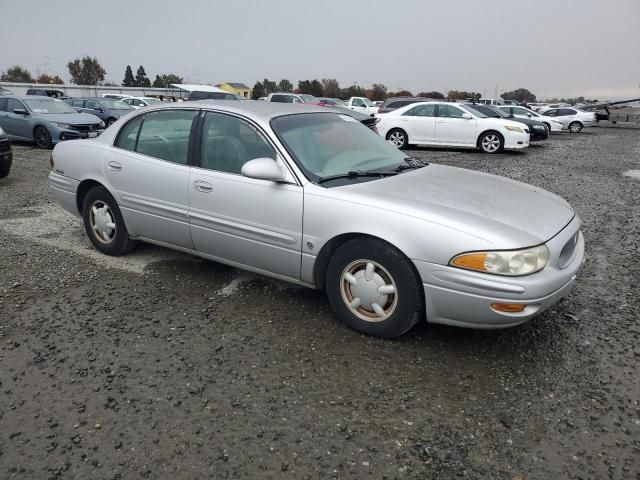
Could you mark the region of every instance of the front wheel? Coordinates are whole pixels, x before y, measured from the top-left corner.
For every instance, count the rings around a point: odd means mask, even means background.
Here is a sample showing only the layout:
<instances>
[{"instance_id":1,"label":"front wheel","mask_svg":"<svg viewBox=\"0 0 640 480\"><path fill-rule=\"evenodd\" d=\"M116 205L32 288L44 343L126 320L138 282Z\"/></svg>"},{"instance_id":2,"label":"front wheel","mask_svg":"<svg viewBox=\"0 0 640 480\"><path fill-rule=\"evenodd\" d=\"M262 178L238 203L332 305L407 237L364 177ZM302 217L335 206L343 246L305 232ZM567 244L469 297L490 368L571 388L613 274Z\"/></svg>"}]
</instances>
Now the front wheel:
<instances>
[{"instance_id":1,"label":"front wheel","mask_svg":"<svg viewBox=\"0 0 640 480\"><path fill-rule=\"evenodd\" d=\"M34 131L34 137L37 147L43 149L47 149L51 148L52 144L52 140L51 136L49 132L46 128L42 126L37 126Z\"/></svg>"},{"instance_id":2,"label":"front wheel","mask_svg":"<svg viewBox=\"0 0 640 480\"><path fill-rule=\"evenodd\" d=\"M386 139L395 146L400 149L405 149L408 145L408 138L407 133L400 129L393 129L387 134Z\"/></svg>"},{"instance_id":3,"label":"front wheel","mask_svg":"<svg viewBox=\"0 0 640 480\"><path fill-rule=\"evenodd\" d=\"M6 160L8 161L0 161L0 178L3 178L9 175L11 167L11 160Z\"/></svg>"},{"instance_id":4,"label":"front wheel","mask_svg":"<svg viewBox=\"0 0 640 480\"><path fill-rule=\"evenodd\" d=\"M110 127L112 124L116 122L116 119L114 118L109 118L105 123L106 128Z\"/></svg>"},{"instance_id":5,"label":"front wheel","mask_svg":"<svg viewBox=\"0 0 640 480\"><path fill-rule=\"evenodd\" d=\"M583 126L580 122L574 121L569 124L569 131L572 133L578 133L582 130Z\"/></svg>"},{"instance_id":6,"label":"front wheel","mask_svg":"<svg viewBox=\"0 0 640 480\"><path fill-rule=\"evenodd\" d=\"M400 336L412 328L424 315L424 297L421 281L410 260L394 247L379 240L366 238L350 240L338 248L329 262L325 282L326 291L330 302L339 319L353 329L369 335L385 338L392 338Z\"/></svg>"},{"instance_id":7,"label":"front wheel","mask_svg":"<svg viewBox=\"0 0 640 480\"><path fill-rule=\"evenodd\" d=\"M491 154L495 153L499 153L504 147L504 140L502 136L495 132L485 132L480 138L478 142L479 147L482 152Z\"/></svg>"}]
</instances>

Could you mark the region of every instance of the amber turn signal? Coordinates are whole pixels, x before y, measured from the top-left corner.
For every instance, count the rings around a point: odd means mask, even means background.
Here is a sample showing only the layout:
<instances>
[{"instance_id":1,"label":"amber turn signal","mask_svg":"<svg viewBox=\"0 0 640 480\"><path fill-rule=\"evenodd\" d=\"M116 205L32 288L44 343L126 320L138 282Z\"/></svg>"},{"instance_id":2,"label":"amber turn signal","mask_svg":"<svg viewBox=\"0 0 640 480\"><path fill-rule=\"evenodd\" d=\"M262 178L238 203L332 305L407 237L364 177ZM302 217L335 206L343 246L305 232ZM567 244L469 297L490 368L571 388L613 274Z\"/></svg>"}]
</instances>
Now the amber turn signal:
<instances>
[{"instance_id":1,"label":"amber turn signal","mask_svg":"<svg viewBox=\"0 0 640 480\"><path fill-rule=\"evenodd\" d=\"M454 258L451 262L454 266L471 270L486 271L485 263L486 253L478 253L476 254L467 254L458 256Z\"/></svg>"},{"instance_id":2,"label":"amber turn signal","mask_svg":"<svg viewBox=\"0 0 640 480\"><path fill-rule=\"evenodd\" d=\"M495 310L500 312L511 313L517 313L521 312L525 309L526 305L524 304L512 304L492 303L491 308Z\"/></svg>"}]
</instances>

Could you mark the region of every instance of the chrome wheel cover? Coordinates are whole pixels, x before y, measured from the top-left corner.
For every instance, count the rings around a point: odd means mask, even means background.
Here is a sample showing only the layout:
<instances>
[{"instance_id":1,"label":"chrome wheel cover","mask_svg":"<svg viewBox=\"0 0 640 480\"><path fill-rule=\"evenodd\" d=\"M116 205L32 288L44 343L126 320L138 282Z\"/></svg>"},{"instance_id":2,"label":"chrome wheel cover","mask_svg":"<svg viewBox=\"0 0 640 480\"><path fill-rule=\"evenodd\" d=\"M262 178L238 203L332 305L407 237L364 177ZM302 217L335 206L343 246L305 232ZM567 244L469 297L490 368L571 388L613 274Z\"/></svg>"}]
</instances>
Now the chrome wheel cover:
<instances>
[{"instance_id":1,"label":"chrome wheel cover","mask_svg":"<svg viewBox=\"0 0 640 480\"><path fill-rule=\"evenodd\" d=\"M89 215L89 222L95 238L101 243L107 245L113 242L116 235L116 227L115 216L107 204L99 200L97 200L91 204Z\"/></svg>"},{"instance_id":2,"label":"chrome wheel cover","mask_svg":"<svg viewBox=\"0 0 640 480\"><path fill-rule=\"evenodd\" d=\"M489 134L484 137L481 144L484 151L492 153L497 151L500 146L500 139L497 135L493 134Z\"/></svg>"},{"instance_id":3,"label":"chrome wheel cover","mask_svg":"<svg viewBox=\"0 0 640 480\"><path fill-rule=\"evenodd\" d=\"M362 320L369 322L380 322L385 320L393 314L396 308L398 299L396 284L387 270L379 264L371 260L360 259L352 262L343 270L340 280L340 288L342 299L353 314Z\"/></svg>"},{"instance_id":4,"label":"chrome wheel cover","mask_svg":"<svg viewBox=\"0 0 640 480\"><path fill-rule=\"evenodd\" d=\"M388 141L397 147L400 147L404 145L405 138L404 134L398 131L395 131L390 134L388 138Z\"/></svg>"},{"instance_id":5,"label":"chrome wheel cover","mask_svg":"<svg viewBox=\"0 0 640 480\"><path fill-rule=\"evenodd\" d=\"M570 128L573 133L577 133L580 132L581 129L580 124L576 123L572 123L574 124L571 124Z\"/></svg>"}]
</instances>

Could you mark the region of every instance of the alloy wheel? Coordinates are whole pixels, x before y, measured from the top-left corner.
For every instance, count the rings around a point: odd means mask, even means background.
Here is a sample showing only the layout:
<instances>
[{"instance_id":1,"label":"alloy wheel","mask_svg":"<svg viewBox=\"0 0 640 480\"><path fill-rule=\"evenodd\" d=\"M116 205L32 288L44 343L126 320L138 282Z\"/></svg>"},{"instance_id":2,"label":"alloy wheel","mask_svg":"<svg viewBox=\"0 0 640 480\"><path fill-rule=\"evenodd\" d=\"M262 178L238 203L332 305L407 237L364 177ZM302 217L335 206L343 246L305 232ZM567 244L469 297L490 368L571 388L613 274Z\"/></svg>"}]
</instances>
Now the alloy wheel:
<instances>
[{"instance_id":1,"label":"alloy wheel","mask_svg":"<svg viewBox=\"0 0 640 480\"><path fill-rule=\"evenodd\" d=\"M404 145L405 139L404 134L398 131L394 131L389 135L388 140L390 142L396 146L396 147L400 147Z\"/></svg>"},{"instance_id":2,"label":"alloy wheel","mask_svg":"<svg viewBox=\"0 0 640 480\"><path fill-rule=\"evenodd\" d=\"M485 136L482 140L482 147L484 151L491 153L496 152L500 147L500 143L501 143L500 139L496 134L490 134Z\"/></svg>"},{"instance_id":3,"label":"alloy wheel","mask_svg":"<svg viewBox=\"0 0 640 480\"><path fill-rule=\"evenodd\" d=\"M376 262L371 260L360 259L352 262L343 270L340 280L340 288L342 299L354 315L365 321L372 322L381 322L390 317L395 311L398 301L397 287L394 280L386 269Z\"/></svg>"}]
</instances>

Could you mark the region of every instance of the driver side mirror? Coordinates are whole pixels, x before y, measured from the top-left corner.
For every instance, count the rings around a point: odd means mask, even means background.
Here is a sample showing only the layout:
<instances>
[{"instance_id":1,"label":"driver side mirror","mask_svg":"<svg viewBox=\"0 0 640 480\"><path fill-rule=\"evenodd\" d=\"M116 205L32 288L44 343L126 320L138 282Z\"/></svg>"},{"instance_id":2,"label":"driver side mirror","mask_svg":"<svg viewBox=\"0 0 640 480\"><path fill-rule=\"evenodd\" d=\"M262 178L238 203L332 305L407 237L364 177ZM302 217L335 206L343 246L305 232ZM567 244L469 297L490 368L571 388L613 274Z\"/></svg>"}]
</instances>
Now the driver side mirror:
<instances>
[{"instance_id":1,"label":"driver side mirror","mask_svg":"<svg viewBox=\"0 0 640 480\"><path fill-rule=\"evenodd\" d=\"M25 116L29 115L26 109L18 108L19 109L14 109L13 112L14 114L25 115Z\"/></svg>"},{"instance_id":2,"label":"driver side mirror","mask_svg":"<svg viewBox=\"0 0 640 480\"><path fill-rule=\"evenodd\" d=\"M473 118L471 114L467 113L463 113L462 118L467 120L471 120Z\"/></svg>"},{"instance_id":3,"label":"driver side mirror","mask_svg":"<svg viewBox=\"0 0 640 480\"><path fill-rule=\"evenodd\" d=\"M270 158L256 158L245 163L241 169L241 174L246 177L251 178L271 181L276 182L281 182L286 180L286 173L274 159Z\"/></svg>"}]
</instances>

